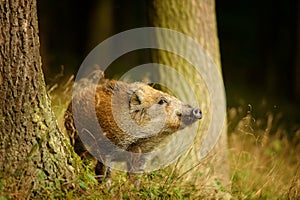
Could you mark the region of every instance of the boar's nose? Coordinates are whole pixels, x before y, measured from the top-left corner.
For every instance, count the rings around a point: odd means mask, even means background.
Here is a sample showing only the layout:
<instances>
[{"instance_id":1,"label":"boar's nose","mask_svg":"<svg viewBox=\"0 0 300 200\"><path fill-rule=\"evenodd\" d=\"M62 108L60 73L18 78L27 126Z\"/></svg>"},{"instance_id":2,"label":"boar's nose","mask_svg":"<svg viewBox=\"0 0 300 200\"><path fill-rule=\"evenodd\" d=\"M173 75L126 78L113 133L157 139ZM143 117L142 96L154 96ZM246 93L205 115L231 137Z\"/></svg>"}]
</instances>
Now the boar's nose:
<instances>
[{"instance_id":1,"label":"boar's nose","mask_svg":"<svg viewBox=\"0 0 300 200\"><path fill-rule=\"evenodd\" d=\"M193 114L195 118L200 119L202 118L202 113L200 109L201 108L194 108L192 111Z\"/></svg>"},{"instance_id":2,"label":"boar's nose","mask_svg":"<svg viewBox=\"0 0 300 200\"><path fill-rule=\"evenodd\" d=\"M187 105L182 110L182 112L180 116L181 120L180 129L182 129L189 125L193 124L193 123L202 118L202 113L200 109L201 108L192 108L191 106Z\"/></svg>"}]
</instances>

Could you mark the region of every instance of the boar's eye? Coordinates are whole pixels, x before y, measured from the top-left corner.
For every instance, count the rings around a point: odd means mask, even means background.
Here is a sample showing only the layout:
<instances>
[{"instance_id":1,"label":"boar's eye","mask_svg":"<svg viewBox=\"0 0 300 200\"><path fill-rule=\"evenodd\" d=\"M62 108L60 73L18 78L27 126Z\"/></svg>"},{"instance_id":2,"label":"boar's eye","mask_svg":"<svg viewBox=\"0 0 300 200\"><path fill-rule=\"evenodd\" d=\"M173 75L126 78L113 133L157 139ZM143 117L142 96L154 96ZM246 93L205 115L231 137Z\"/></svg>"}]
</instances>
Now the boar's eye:
<instances>
[{"instance_id":1,"label":"boar's eye","mask_svg":"<svg viewBox=\"0 0 300 200\"><path fill-rule=\"evenodd\" d=\"M165 98L161 98L158 102L159 105L167 104L168 102Z\"/></svg>"}]
</instances>

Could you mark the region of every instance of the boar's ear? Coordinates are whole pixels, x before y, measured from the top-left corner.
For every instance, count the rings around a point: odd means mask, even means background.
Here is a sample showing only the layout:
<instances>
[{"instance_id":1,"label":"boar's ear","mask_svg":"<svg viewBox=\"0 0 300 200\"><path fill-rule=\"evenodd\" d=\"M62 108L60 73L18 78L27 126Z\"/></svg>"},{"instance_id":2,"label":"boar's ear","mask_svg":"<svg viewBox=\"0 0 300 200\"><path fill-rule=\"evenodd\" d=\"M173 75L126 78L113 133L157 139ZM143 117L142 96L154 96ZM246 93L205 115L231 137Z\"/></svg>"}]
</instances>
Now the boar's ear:
<instances>
[{"instance_id":1,"label":"boar's ear","mask_svg":"<svg viewBox=\"0 0 300 200\"><path fill-rule=\"evenodd\" d=\"M129 96L129 100L130 104L135 105L140 105L142 102L144 97L144 93L142 89L140 88L130 88L127 92L127 93Z\"/></svg>"}]
</instances>

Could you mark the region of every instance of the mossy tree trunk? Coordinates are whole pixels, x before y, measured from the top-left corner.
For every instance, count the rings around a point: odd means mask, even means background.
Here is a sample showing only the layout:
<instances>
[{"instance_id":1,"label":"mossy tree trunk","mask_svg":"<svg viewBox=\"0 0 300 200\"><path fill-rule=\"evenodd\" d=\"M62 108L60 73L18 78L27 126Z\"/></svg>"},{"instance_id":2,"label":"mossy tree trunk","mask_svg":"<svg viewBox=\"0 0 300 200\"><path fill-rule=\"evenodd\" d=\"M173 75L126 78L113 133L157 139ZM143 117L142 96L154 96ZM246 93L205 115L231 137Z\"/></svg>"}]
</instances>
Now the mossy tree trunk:
<instances>
[{"instance_id":1,"label":"mossy tree trunk","mask_svg":"<svg viewBox=\"0 0 300 200\"><path fill-rule=\"evenodd\" d=\"M153 0L150 9L150 22L152 26L168 28L182 33L192 38L196 41L209 53L219 70L221 71L221 66L217 30L215 8L215 0ZM201 146L203 137L196 137L192 149L180 162L177 166L180 174L184 174L182 181L185 183L194 184L199 188L206 184L213 183L202 178L209 176L211 181L223 180L223 184L228 184L227 145L227 130L225 126L221 133L221 137L211 153L203 160L198 157ZM196 76L190 63L176 55L162 51L153 51L152 57L154 61L174 68L184 74L190 80L190 84L194 85L194 91L198 91L197 96L204 101L209 101L208 93L205 84ZM199 102L202 107L203 117L201 125L201 130L205 130L208 126L209 121L204 118L210 114L211 110L208 106ZM175 83L179 79L169 74L161 74L162 78ZM185 45L180 43L175 46L179 48ZM194 165L198 163L201 163L197 167ZM192 70L182 70L183 68ZM187 91L182 90L183 93ZM188 52L190 49L186 49Z\"/></svg>"},{"instance_id":2,"label":"mossy tree trunk","mask_svg":"<svg viewBox=\"0 0 300 200\"><path fill-rule=\"evenodd\" d=\"M22 1L12 0L4 0L0 2L0 103L0 179L7 182L7 189L12 191L21 190L23 198L33 195L38 196L51 192L51 188L55 188L61 190L63 186L67 186L64 182L73 180L78 168L73 165L74 160L72 157L73 153L66 138L59 130L54 116L50 106L50 101L47 95L41 65L41 61L39 47L38 26L36 4L35 0ZM16 185L8 182L13 181Z\"/></svg>"}]
</instances>

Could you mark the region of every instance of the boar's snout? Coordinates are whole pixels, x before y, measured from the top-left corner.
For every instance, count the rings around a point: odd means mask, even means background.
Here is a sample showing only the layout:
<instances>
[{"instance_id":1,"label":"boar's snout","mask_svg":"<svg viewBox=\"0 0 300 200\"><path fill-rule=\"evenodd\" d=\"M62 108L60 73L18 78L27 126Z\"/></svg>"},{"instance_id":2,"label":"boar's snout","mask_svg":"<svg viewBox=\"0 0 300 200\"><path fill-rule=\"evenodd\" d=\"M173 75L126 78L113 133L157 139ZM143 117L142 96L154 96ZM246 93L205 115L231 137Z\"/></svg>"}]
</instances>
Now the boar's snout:
<instances>
[{"instance_id":1,"label":"boar's snout","mask_svg":"<svg viewBox=\"0 0 300 200\"><path fill-rule=\"evenodd\" d=\"M200 109L201 108L194 108L192 111L193 116L198 119L201 119L202 117L202 113Z\"/></svg>"},{"instance_id":2,"label":"boar's snout","mask_svg":"<svg viewBox=\"0 0 300 200\"><path fill-rule=\"evenodd\" d=\"M191 106L187 105L186 104L182 110L182 113L180 115L181 119L181 123L180 128L181 129L187 126L192 124L198 120L202 118L202 112L200 108L196 107L197 108L192 108Z\"/></svg>"}]
</instances>

